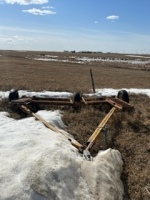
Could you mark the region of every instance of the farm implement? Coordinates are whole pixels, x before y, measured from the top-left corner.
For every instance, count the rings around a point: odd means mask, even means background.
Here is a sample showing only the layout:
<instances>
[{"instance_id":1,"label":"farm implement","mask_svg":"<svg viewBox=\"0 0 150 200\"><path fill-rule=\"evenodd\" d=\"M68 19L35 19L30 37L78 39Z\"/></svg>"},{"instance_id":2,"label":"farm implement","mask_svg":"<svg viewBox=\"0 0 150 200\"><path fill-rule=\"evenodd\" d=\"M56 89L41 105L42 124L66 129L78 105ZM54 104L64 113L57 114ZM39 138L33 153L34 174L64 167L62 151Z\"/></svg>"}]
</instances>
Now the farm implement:
<instances>
[{"instance_id":1,"label":"farm implement","mask_svg":"<svg viewBox=\"0 0 150 200\"><path fill-rule=\"evenodd\" d=\"M9 96L9 101L12 108L16 108L20 110L22 112L34 117L38 120L39 120L48 128L56 132L63 134L71 143L74 146L80 151L87 160L92 160L92 155L91 157L90 151L102 131L104 130L107 123L116 110L127 111L131 111L135 108L130 104L129 103L129 96L126 90L120 90L117 95L118 96L113 96L105 97L107 96L93 97L87 97L81 96L81 94L77 92L72 98L49 98L33 96L34 97L25 97L19 98L19 95L17 90L11 90ZM74 110L78 110L82 109L83 106L96 105L108 105L110 108L110 110L99 124L98 126L89 138L85 146L81 144L73 138L69 136L63 131L59 129L45 120L35 113L38 109L40 104L46 104L52 106L71 106Z\"/></svg>"}]
</instances>

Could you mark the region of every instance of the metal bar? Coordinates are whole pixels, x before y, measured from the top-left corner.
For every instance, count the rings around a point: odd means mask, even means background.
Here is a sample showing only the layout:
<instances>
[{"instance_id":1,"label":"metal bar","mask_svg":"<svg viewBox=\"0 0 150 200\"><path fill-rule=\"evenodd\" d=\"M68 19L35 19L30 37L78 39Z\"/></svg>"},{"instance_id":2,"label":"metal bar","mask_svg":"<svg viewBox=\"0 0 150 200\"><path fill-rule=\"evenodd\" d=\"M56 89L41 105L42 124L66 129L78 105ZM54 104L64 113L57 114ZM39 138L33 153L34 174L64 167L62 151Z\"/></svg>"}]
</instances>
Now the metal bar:
<instances>
[{"instance_id":1,"label":"metal bar","mask_svg":"<svg viewBox=\"0 0 150 200\"><path fill-rule=\"evenodd\" d=\"M32 100L31 103L35 103L44 104L59 105L73 105L73 103L69 101L55 101L41 100Z\"/></svg>"},{"instance_id":2,"label":"metal bar","mask_svg":"<svg viewBox=\"0 0 150 200\"><path fill-rule=\"evenodd\" d=\"M88 104L87 103L84 98L83 96L82 99L82 100L84 104Z\"/></svg>"},{"instance_id":3,"label":"metal bar","mask_svg":"<svg viewBox=\"0 0 150 200\"><path fill-rule=\"evenodd\" d=\"M54 131L55 132L63 134L71 143L72 145L79 149L82 149L83 147L83 145L79 143L79 142L72 138L68 137L65 133L54 126L48 122L38 115L33 112L29 109L23 105L19 105L18 107L24 112L30 115L31 116L35 117L36 119L40 121L48 128Z\"/></svg>"},{"instance_id":4,"label":"metal bar","mask_svg":"<svg viewBox=\"0 0 150 200\"><path fill-rule=\"evenodd\" d=\"M103 103L109 103L105 100L99 100L95 101L86 101L86 104L89 105L97 105Z\"/></svg>"},{"instance_id":5,"label":"metal bar","mask_svg":"<svg viewBox=\"0 0 150 200\"><path fill-rule=\"evenodd\" d=\"M95 87L94 80L92 72L92 69L90 69L91 80L92 82L93 91L95 94Z\"/></svg>"},{"instance_id":6,"label":"metal bar","mask_svg":"<svg viewBox=\"0 0 150 200\"><path fill-rule=\"evenodd\" d=\"M70 101L70 98L64 98L50 97L35 97L37 96L33 97L33 100L42 100L55 101Z\"/></svg>"},{"instance_id":7,"label":"metal bar","mask_svg":"<svg viewBox=\"0 0 150 200\"><path fill-rule=\"evenodd\" d=\"M98 126L94 132L89 139L87 143L88 146L87 146L86 150L89 150L93 145L98 136L105 125L112 115L116 109L114 106L110 111L105 117L102 121Z\"/></svg>"},{"instance_id":8,"label":"metal bar","mask_svg":"<svg viewBox=\"0 0 150 200\"><path fill-rule=\"evenodd\" d=\"M22 103L20 104L26 103L30 103L32 100L32 98L22 98L15 100L11 100L11 104L19 104Z\"/></svg>"},{"instance_id":9,"label":"metal bar","mask_svg":"<svg viewBox=\"0 0 150 200\"><path fill-rule=\"evenodd\" d=\"M129 109L127 108L131 109L135 108L128 103L120 99L116 98L107 98L106 101L115 107L117 107L119 109L127 109L125 108Z\"/></svg>"}]
</instances>

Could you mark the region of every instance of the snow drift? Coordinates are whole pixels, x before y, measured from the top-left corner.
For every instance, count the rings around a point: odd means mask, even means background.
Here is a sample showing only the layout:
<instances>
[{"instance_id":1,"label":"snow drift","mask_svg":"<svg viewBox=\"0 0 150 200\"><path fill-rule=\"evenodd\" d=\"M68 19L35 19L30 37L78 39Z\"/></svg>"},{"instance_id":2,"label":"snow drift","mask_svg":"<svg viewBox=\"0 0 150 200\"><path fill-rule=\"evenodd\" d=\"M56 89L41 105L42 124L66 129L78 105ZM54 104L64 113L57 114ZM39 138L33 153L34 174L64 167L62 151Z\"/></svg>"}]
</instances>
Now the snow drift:
<instances>
[{"instance_id":1,"label":"snow drift","mask_svg":"<svg viewBox=\"0 0 150 200\"><path fill-rule=\"evenodd\" d=\"M32 117L20 120L11 119L7 112L0 112L0 171L0 200L7 200L17 199L22 200L44 200L48 199L53 200L79 200L83 199L88 200L105 199L116 200L123 199L123 186L120 177L122 170L122 161L120 153L116 150L109 149L105 151L100 151L96 157L91 161L84 160L81 154L79 154L77 149L70 144L66 137L59 133L56 133L48 129L39 121L37 121ZM59 111L39 111L38 114L48 121L54 124L57 122L57 126L62 129L65 127L61 119L61 115Z\"/></svg>"}]
</instances>

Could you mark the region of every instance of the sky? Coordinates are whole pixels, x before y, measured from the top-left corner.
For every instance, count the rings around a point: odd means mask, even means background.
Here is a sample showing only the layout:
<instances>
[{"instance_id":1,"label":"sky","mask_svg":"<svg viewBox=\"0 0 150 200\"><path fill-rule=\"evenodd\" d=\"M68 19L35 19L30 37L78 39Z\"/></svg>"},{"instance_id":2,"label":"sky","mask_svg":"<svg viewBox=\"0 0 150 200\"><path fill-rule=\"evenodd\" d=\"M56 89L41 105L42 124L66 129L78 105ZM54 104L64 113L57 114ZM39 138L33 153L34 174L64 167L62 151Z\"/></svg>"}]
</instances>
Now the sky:
<instances>
[{"instance_id":1,"label":"sky","mask_svg":"<svg viewBox=\"0 0 150 200\"><path fill-rule=\"evenodd\" d=\"M146 54L150 54L150 11L149 13L150 4L150 0L81 0L0 0L0 50L20 50L55 51L95 51L106 52L125 53Z\"/></svg>"}]
</instances>

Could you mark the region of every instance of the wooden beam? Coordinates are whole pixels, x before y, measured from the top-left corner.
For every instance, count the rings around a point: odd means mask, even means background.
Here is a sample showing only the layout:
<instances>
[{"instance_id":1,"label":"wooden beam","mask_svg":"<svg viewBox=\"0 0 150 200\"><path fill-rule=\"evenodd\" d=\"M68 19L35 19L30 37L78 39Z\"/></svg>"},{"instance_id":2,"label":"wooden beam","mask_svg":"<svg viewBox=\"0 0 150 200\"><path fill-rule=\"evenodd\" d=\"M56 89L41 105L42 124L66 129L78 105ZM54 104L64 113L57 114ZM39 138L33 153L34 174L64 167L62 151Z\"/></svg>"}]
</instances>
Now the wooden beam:
<instances>
[{"instance_id":1,"label":"wooden beam","mask_svg":"<svg viewBox=\"0 0 150 200\"><path fill-rule=\"evenodd\" d=\"M63 134L70 142L72 145L79 149L82 149L83 145L79 143L79 142L72 138L67 136L64 132L60 130L56 127L45 120L41 117L35 113L33 112L25 106L23 105L18 105L18 106L21 110L29 115L34 117L38 120L42 122L45 126L55 132Z\"/></svg>"}]
</instances>

